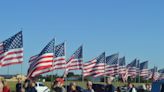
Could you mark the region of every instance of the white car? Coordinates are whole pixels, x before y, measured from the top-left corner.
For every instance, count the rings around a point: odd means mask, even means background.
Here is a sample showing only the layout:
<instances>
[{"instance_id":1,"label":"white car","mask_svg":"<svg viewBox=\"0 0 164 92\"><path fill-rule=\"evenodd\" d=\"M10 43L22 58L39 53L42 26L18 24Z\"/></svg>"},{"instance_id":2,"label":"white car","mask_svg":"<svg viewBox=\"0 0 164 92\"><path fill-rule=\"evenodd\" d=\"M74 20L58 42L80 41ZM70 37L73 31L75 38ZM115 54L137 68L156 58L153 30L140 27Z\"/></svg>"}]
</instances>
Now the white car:
<instances>
[{"instance_id":1,"label":"white car","mask_svg":"<svg viewBox=\"0 0 164 92\"><path fill-rule=\"evenodd\" d=\"M36 82L36 86L35 87L37 91L38 92L50 92L50 89L41 82Z\"/></svg>"}]
</instances>

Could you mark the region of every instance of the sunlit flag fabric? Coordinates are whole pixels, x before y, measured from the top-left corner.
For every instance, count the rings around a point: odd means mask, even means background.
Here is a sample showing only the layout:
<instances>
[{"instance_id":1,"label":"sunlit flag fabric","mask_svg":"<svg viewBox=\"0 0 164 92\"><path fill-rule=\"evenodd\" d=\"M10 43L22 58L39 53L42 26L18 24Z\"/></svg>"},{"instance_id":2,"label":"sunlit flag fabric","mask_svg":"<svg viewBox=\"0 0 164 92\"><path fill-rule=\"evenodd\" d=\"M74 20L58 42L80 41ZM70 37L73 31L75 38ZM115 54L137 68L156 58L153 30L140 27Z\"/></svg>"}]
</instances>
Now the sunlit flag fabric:
<instances>
[{"instance_id":1,"label":"sunlit flag fabric","mask_svg":"<svg viewBox=\"0 0 164 92\"><path fill-rule=\"evenodd\" d=\"M106 68L105 69L106 75L113 76L118 74L119 66L119 64L118 59L119 55L117 52L116 54L112 54L112 55L106 57L106 67L105 65Z\"/></svg>"},{"instance_id":2,"label":"sunlit flag fabric","mask_svg":"<svg viewBox=\"0 0 164 92\"><path fill-rule=\"evenodd\" d=\"M88 76L92 76L96 77L101 76L105 74L105 52L104 52L96 58L83 64L83 70L84 68L83 72L83 76L85 77Z\"/></svg>"},{"instance_id":3,"label":"sunlit flag fabric","mask_svg":"<svg viewBox=\"0 0 164 92\"><path fill-rule=\"evenodd\" d=\"M30 66L28 70L28 77L31 78L29 77L34 77L44 73L50 72L52 70L54 57L54 49L55 39L54 39L50 41L45 47L38 55L32 56L31 61Z\"/></svg>"},{"instance_id":4,"label":"sunlit flag fabric","mask_svg":"<svg viewBox=\"0 0 164 92\"><path fill-rule=\"evenodd\" d=\"M74 53L69 60L66 65L66 71L65 72L67 75L68 71L73 70L81 70L83 67L82 63L83 59L82 61L83 57L83 46L80 46Z\"/></svg>"},{"instance_id":5,"label":"sunlit flag fabric","mask_svg":"<svg viewBox=\"0 0 164 92\"><path fill-rule=\"evenodd\" d=\"M0 43L0 67L11 65L15 64L19 64L23 62L23 38L22 31L19 32L13 36L4 41Z\"/></svg>"},{"instance_id":6,"label":"sunlit flag fabric","mask_svg":"<svg viewBox=\"0 0 164 92\"><path fill-rule=\"evenodd\" d=\"M53 69L65 69L66 68L65 64L66 66L65 53L65 43L61 43L61 44L55 46L55 50L54 54L55 52L54 56L55 56L54 60L54 64L53 67L54 65Z\"/></svg>"},{"instance_id":7,"label":"sunlit flag fabric","mask_svg":"<svg viewBox=\"0 0 164 92\"><path fill-rule=\"evenodd\" d=\"M128 71L128 76L135 77L137 76L138 69L137 69L139 61L136 59L135 58L132 62L127 65Z\"/></svg>"},{"instance_id":8,"label":"sunlit flag fabric","mask_svg":"<svg viewBox=\"0 0 164 92\"><path fill-rule=\"evenodd\" d=\"M140 76L145 77L149 76L148 75L148 61L143 61L145 62L140 63Z\"/></svg>"}]
</instances>

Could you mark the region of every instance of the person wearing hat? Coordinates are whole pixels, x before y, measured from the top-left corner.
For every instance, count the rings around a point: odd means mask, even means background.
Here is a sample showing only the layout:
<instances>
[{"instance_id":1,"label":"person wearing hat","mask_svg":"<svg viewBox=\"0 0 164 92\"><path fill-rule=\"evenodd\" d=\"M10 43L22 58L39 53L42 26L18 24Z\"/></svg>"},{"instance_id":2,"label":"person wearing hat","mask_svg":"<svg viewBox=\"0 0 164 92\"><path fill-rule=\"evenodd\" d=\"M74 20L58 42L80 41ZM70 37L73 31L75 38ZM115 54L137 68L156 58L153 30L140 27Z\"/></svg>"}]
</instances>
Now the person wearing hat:
<instances>
[{"instance_id":1,"label":"person wearing hat","mask_svg":"<svg viewBox=\"0 0 164 92\"><path fill-rule=\"evenodd\" d=\"M64 86L63 88L64 82L65 81L61 78L57 78L54 82L51 88L52 90L52 92L66 92Z\"/></svg>"}]
</instances>

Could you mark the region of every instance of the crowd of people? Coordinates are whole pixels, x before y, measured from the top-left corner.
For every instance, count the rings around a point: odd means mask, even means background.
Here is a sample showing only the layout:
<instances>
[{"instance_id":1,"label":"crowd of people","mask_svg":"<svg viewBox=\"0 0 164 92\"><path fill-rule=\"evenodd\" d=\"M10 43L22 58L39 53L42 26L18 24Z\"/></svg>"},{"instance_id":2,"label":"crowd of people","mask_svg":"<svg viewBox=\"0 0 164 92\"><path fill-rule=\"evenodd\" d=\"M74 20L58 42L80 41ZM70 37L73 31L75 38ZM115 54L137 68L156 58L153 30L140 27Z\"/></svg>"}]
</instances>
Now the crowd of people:
<instances>
[{"instance_id":1,"label":"crowd of people","mask_svg":"<svg viewBox=\"0 0 164 92\"><path fill-rule=\"evenodd\" d=\"M51 86L52 92L152 92L151 91L151 85L149 84L144 85L144 84L138 87L135 87L132 83L128 83L128 85L123 87L125 88L124 91L122 91L121 87L116 87L112 84L112 80L109 78L107 78L106 82L106 86L105 84L104 88L100 88L100 86L95 86L98 88L94 88L92 83L91 81L87 81L86 85L86 89L82 90L79 89L79 85L78 87L77 84L75 82L69 83L71 84L67 87L68 86L64 87L64 80L59 78L60 79L56 79L54 82L52 88Z\"/></svg>"},{"instance_id":2,"label":"crowd of people","mask_svg":"<svg viewBox=\"0 0 164 92\"><path fill-rule=\"evenodd\" d=\"M128 83L128 85L126 86L124 91L122 91L121 87L116 87L112 84L112 80L109 78L107 78L106 83L106 84L101 90L101 87L100 86L96 86L96 88L94 87L92 82L91 81L87 81L85 85L86 85L86 89L84 89L76 84L75 82L70 83L70 85L68 86L64 86L64 80L61 78L56 78L51 87L51 92L102 92L103 89L103 92L150 92L151 90L151 85L149 84L143 85L136 88L132 83ZM23 84L19 78L18 81L16 85L16 91L14 92L37 92L36 87L35 89L36 84L35 86L35 81L28 80L28 79L24 81L24 82ZM10 88L5 80L0 80L0 92L11 92L10 89Z\"/></svg>"}]
</instances>

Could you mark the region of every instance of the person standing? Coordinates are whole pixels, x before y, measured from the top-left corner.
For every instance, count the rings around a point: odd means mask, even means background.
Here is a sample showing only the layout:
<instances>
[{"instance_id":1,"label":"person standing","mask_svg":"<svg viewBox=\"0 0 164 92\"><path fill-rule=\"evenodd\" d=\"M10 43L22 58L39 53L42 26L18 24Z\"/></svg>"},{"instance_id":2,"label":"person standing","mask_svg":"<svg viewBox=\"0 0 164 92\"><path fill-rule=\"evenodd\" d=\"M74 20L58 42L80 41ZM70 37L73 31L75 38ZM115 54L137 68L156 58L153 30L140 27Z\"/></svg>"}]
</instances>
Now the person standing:
<instances>
[{"instance_id":1,"label":"person standing","mask_svg":"<svg viewBox=\"0 0 164 92\"><path fill-rule=\"evenodd\" d=\"M18 78L18 81L16 85L16 92L21 92L22 88L22 85L21 80L22 79Z\"/></svg>"},{"instance_id":2,"label":"person standing","mask_svg":"<svg viewBox=\"0 0 164 92\"><path fill-rule=\"evenodd\" d=\"M88 88L84 91L87 92L94 92L94 90L92 88L92 82L90 81L88 81L86 85L87 87Z\"/></svg>"},{"instance_id":3,"label":"person standing","mask_svg":"<svg viewBox=\"0 0 164 92\"><path fill-rule=\"evenodd\" d=\"M0 92L3 92L3 84L1 78L0 81Z\"/></svg>"},{"instance_id":4,"label":"person standing","mask_svg":"<svg viewBox=\"0 0 164 92\"><path fill-rule=\"evenodd\" d=\"M4 86L3 87L3 92L10 92L10 88L7 83L6 80L3 80L2 82Z\"/></svg>"},{"instance_id":5,"label":"person standing","mask_svg":"<svg viewBox=\"0 0 164 92\"><path fill-rule=\"evenodd\" d=\"M107 78L105 89L105 92L115 92L115 88L113 84L112 83L113 79L114 78L111 77Z\"/></svg>"},{"instance_id":6,"label":"person standing","mask_svg":"<svg viewBox=\"0 0 164 92\"><path fill-rule=\"evenodd\" d=\"M69 88L67 91L68 92L78 92L78 90L76 88L76 83L74 82L72 83L70 83Z\"/></svg>"},{"instance_id":7,"label":"person standing","mask_svg":"<svg viewBox=\"0 0 164 92\"><path fill-rule=\"evenodd\" d=\"M52 92L66 92L65 88L63 87L64 83L64 80L61 78L57 78L54 82L51 88Z\"/></svg>"},{"instance_id":8,"label":"person standing","mask_svg":"<svg viewBox=\"0 0 164 92\"><path fill-rule=\"evenodd\" d=\"M128 83L128 85L127 92L137 92L137 91L134 85L130 83Z\"/></svg>"}]
</instances>

